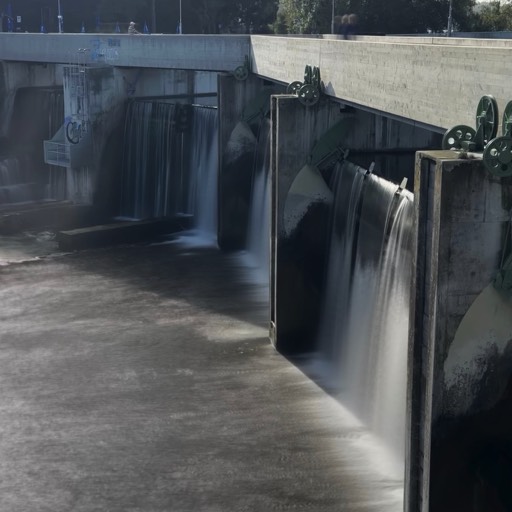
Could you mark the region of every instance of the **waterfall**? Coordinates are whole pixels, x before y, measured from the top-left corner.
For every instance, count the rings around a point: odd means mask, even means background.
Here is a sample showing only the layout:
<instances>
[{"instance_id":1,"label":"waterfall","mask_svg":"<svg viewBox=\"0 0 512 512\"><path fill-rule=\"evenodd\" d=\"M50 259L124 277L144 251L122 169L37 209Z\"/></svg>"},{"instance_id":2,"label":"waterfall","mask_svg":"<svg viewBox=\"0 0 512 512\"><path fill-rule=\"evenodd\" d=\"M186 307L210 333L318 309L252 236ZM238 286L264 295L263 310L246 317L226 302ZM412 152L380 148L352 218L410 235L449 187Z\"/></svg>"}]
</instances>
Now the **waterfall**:
<instances>
[{"instance_id":1,"label":"waterfall","mask_svg":"<svg viewBox=\"0 0 512 512\"><path fill-rule=\"evenodd\" d=\"M218 141L218 129L217 110L210 107L193 106L190 132L188 140L188 165L189 181L187 203L185 211L191 213L194 217L194 228L204 236L210 239L216 239L217 231Z\"/></svg>"},{"instance_id":2,"label":"waterfall","mask_svg":"<svg viewBox=\"0 0 512 512\"><path fill-rule=\"evenodd\" d=\"M172 181L176 174L175 156L176 152L176 127L174 122L175 104L152 101L144 101L138 100L129 103L126 116L122 170L123 170L120 212L121 216L136 219L155 218L168 216L174 213L170 200L173 190Z\"/></svg>"},{"instance_id":3,"label":"waterfall","mask_svg":"<svg viewBox=\"0 0 512 512\"><path fill-rule=\"evenodd\" d=\"M193 228L209 238L216 238L217 224L217 167L218 155L217 140L218 132L217 109L195 105L179 105L158 100L136 100L129 103L125 124L120 213L121 217L135 219L167 218L193 216Z\"/></svg>"},{"instance_id":4,"label":"waterfall","mask_svg":"<svg viewBox=\"0 0 512 512\"><path fill-rule=\"evenodd\" d=\"M254 277L257 282L268 285L269 277L270 255L270 175L269 171L270 157L270 121L265 117L261 122L258 137L258 142L253 169L250 212L246 246L247 256L247 264L254 270Z\"/></svg>"},{"instance_id":5,"label":"waterfall","mask_svg":"<svg viewBox=\"0 0 512 512\"><path fill-rule=\"evenodd\" d=\"M319 344L322 358L326 360L330 379L335 379L335 388L340 400L389 448L390 463L398 475L403 475L403 466L405 443L405 418L409 289L411 272L412 195L406 191L397 192L397 186L346 162L337 169L335 181L335 200L325 296L324 315L321 323Z\"/></svg>"}]
</instances>

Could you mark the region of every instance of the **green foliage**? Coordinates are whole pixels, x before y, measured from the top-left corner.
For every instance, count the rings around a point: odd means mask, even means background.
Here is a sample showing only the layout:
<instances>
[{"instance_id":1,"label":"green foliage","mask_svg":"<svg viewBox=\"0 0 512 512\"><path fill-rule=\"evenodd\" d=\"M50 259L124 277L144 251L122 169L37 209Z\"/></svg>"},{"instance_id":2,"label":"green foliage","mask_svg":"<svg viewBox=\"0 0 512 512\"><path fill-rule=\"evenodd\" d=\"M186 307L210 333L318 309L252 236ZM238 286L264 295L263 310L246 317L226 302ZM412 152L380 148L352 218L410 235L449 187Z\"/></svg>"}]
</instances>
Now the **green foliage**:
<instances>
[{"instance_id":1,"label":"green foliage","mask_svg":"<svg viewBox=\"0 0 512 512\"><path fill-rule=\"evenodd\" d=\"M320 15L322 4L326 0L280 0L279 5L279 12L288 33L301 34L318 33L323 21Z\"/></svg>"},{"instance_id":2,"label":"green foliage","mask_svg":"<svg viewBox=\"0 0 512 512\"><path fill-rule=\"evenodd\" d=\"M330 33L333 0L194 0L190 2L182 0L182 14L184 33L250 32L261 33L265 32L306 34L315 33ZM355 13L358 17L359 34L393 34L424 33L428 30L439 32L447 28L449 0L334 0L335 15ZM155 2L157 32L175 33L179 17L179 2L166 0L89 0L82 2L61 0L65 31L78 32L83 21L88 32L95 32L97 15L103 24L119 22L137 21L140 30L146 20L151 25L152 3ZM510 1L494 0L487 4L479 4L479 13L472 12L476 0L453 0L453 18L455 30L501 30L512 29L512 7ZM48 31L56 31L56 2L45 0L17 0L12 2L15 15L23 15L23 30L38 31L43 17Z\"/></svg>"},{"instance_id":3,"label":"green foliage","mask_svg":"<svg viewBox=\"0 0 512 512\"><path fill-rule=\"evenodd\" d=\"M237 28L245 32L264 33L269 32L269 27L276 18L277 8L277 0L239 0L235 2L229 2L230 8L226 13L229 20L228 25L232 31L237 32Z\"/></svg>"},{"instance_id":4,"label":"green foliage","mask_svg":"<svg viewBox=\"0 0 512 512\"><path fill-rule=\"evenodd\" d=\"M448 17L449 0L334 0L334 7L335 15L340 15L353 13L358 16L359 33L364 34L402 34L425 33L429 30L439 32L446 29ZM280 0L278 16L273 28L277 32L282 32L285 26L288 33L330 33L332 13L332 0ZM476 0L453 0L453 18L455 26L459 29L469 29L474 21L473 8Z\"/></svg>"},{"instance_id":5,"label":"green foliage","mask_svg":"<svg viewBox=\"0 0 512 512\"><path fill-rule=\"evenodd\" d=\"M477 17L475 28L482 31L497 31L512 30L512 5L510 2L506 2L495 0L481 5Z\"/></svg>"}]
</instances>

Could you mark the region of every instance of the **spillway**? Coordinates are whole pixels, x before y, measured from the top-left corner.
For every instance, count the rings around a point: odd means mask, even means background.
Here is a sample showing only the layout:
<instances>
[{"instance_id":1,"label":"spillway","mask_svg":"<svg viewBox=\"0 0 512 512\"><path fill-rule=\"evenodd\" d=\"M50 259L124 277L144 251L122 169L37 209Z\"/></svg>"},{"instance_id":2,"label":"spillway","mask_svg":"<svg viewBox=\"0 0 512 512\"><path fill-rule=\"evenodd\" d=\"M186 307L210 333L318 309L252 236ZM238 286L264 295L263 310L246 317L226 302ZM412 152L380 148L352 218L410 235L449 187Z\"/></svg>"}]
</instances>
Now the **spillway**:
<instances>
[{"instance_id":1,"label":"spillway","mask_svg":"<svg viewBox=\"0 0 512 512\"><path fill-rule=\"evenodd\" d=\"M333 211L326 287L319 336L319 354L327 384L331 390L389 450L389 464L396 476L404 475L405 417L409 284L411 273L412 194L346 161L336 171L334 180L335 200Z\"/></svg>"}]
</instances>

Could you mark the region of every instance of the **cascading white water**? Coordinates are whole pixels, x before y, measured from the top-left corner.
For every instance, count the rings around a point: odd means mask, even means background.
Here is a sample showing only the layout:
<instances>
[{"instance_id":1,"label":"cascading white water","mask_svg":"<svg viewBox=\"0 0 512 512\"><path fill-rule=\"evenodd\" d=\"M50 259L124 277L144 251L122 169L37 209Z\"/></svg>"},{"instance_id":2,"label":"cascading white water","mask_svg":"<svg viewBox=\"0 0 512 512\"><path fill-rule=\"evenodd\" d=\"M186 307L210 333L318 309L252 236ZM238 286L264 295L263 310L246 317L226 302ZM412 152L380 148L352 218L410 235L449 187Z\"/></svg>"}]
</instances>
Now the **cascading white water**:
<instances>
[{"instance_id":1,"label":"cascading white water","mask_svg":"<svg viewBox=\"0 0 512 512\"><path fill-rule=\"evenodd\" d=\"M253 172L251 199L247 237L247 263L254 271L254 276L257 282L268 285L270 258L270 175L269 171L270 149L270 121L264 117L260 125L257 148Z\"/></svg>"},{"instance_id":2,"label":"cascading white water","mask_svg":"<svg viewBox=\"0 0 512 512\"><path fill-rule=\"evenodd\" d=\"M403 474L405 434L406 368L407 356L408 303L411 266L410 249L412 217L412 195L404 190L397 194L397 186L370 174L365 175L364 171L349 163L345 163L337 169L335 203L324 310L320 332L321 357L328 361L329 377L336 380L335 388L340 400L389 448L391 468L399 475Z\"/></svg>"},{"instance_id":3,"label":"cascading white water","mask_svg":"<svg viewBox=\"0 0 512 512\"><path fill-rule=\"evenodd\" d=\"M176 141L174 119L175 104L149 101L134 101L129 104L126 119L124 140L125 150L123 156L123 176L122 181L120 214L125 217L137 219L162 217L174 213L170 201L172 192L171 175L175 168L174 161L175 145Z\"/></svg>"},{"instance_id":4,"label":"cascading white water","mask_svg":"<svg viewBox=\"0 0 512 512\"><path fill-rule=\"evenodd\" d=\"M217 109L198 105L178 105L159 100L136 100L130 103L126 116L120 214L124 218L138 219L192 217L192 232L188 233L188 239L193 233L196 244L216 245L217 227L217 216L218 132Z\"/></svg>"},{"instance_id":5,"label":"cascading white water","mask_svg":"<svg viewBox=\"0 0 512 512\"><path fill-rule=\"evenodd\" d=\"M188 163L189 175L188 198L186 210L194 215L194 228L208 239L216 239L217 233L217 203L218 149L218 133L217 110L207 107L194 106L192 114L189 143Z\"/></svg>"}]
</instances>

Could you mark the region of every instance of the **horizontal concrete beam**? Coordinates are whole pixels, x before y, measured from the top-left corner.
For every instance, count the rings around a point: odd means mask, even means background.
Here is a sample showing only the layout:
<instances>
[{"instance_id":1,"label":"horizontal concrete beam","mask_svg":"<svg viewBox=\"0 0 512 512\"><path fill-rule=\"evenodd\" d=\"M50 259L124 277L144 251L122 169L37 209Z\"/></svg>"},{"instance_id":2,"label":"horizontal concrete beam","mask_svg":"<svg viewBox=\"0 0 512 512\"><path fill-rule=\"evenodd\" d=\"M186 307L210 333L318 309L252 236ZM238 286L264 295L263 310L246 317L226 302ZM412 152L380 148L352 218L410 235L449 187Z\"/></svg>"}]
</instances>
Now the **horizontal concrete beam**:
<instances>
[{"instance_id":1,"label":"horizontal concrete beam","mask_svg":"<svg viewBox=\"0 0 512 512\"><path fill-rule=\"evenodd\" d=\"M63 63L81 61L124 67L143 67L214 71L231 71L243 64L246 55L251 55L253 72L264 78L286 84L303 78L305 65L320 66L326 94L352 104L442 131L459 123L474 127L477 103L482 95L491 94L496 98L501 112L512 97L507 63L512 49L512 40L468 39L432 37L364 36L348 41L332 36L298 37L230 35L159 35L97 34L58 34L0 33L0 60ZM87 49L82 55L78 49Z\"/></svg>"},{"instance_id":2,"label":"horizontal concrete beam","mask_svg":"<svg viewBox=\"0 0 512 512\"><path fill-rule=\"evenodd\" d=\"M374 37L361 37L351 41L334 38L306 38L251 36L253 59L253 73L286 83L303 79L305 65L319 66L327 94L367 108L380 111L439 129L446 129L458 124L465 124L475 127L475 115L479 99L485 94L491 94L496 98L501 112L512 97L510 86L510 73L506 65L512 51L512 40L490 40L438 38Z\"/></svg>"},{"instance_id":3,"label":"horizontal concrete beam","mask_svg":"<svg viewBox=\"0 0 512 512\"><path fill-rule=\"evenodd\" d=\"M23 33L0 33L0 60L57 63L76 63L77 61L95 64L106 64L123 67L143 67L214 71L232 71L245 62L245 56L250 54L250 36L182 35L167 35L89 34L45 34Z\"/></svg>"}]
</instances>

